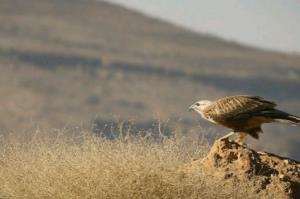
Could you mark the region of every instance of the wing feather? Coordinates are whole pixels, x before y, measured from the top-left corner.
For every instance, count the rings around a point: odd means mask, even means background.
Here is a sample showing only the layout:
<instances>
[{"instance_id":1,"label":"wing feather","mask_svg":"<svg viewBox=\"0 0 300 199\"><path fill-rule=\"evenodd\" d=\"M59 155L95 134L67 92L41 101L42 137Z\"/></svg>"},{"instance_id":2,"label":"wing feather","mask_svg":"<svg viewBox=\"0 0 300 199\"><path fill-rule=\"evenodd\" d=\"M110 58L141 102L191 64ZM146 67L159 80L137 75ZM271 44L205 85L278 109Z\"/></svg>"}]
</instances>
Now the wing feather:
<instances>
[{"instance_id":1,"label":"wing feather","mask_svg":"<svg viewBox=\"0 0 300 199\"><path fill-rule=\"evenodd\" d=\"M260 97L256 96L237 95L235 96L231 96L219 99L206 108L203 112L206 117L214 120L225 119L232 117L235 117L240 114L250 113L253 112L270 108L274 108L276 105L274 102L268 101Z\"/></svg>"}]
</instances>

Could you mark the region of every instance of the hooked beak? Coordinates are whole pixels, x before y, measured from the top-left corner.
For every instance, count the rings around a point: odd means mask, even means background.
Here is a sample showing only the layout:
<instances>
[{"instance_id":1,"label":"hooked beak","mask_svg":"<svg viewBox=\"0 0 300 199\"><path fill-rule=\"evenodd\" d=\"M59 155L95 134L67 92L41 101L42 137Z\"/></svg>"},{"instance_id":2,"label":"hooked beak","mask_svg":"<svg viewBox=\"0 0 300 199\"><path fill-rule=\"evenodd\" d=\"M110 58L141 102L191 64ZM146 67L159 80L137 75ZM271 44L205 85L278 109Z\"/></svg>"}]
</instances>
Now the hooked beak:
<instances>
[{"instance_id":1,"label":"hooked beak","mask_svg":"<svg viewBox=\"0 0 300 199\"><path fill-rule=\"evenodd\" d=\"M191 105L188 110L191 111L193 111L195 107L195 105Z\"/></svg>"}]
</instances>

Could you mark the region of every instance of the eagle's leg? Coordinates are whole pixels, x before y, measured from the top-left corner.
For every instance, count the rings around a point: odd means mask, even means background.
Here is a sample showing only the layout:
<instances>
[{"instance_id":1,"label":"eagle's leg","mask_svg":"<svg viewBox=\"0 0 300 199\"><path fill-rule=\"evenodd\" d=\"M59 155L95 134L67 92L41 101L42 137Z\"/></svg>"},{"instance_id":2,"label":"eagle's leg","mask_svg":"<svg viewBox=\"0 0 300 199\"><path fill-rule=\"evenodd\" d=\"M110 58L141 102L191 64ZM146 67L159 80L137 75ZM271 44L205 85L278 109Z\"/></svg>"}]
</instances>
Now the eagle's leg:
<instances>
[{"instance_id":1,"label":"eagle's leg","mask_svg":"<svg viewBox=\"0 0 300 199\"><path fill-rule=\"evenodd\" d=\"M231 132L229 133L224 136L218 139L220 140L229 139L229 137L233 136L235 133L236 132Z\"/></svg>"},{"instance_id":2,"label":"eagle's leg","mask_svg":"<svg viewBox=\"0 0 300 199\"><path fill-rule=\"evenodd\" d=\"M243 132L239 132L238 138L234 141L241 145L245 145L244 142L248 134Z\"/></svg>"}]
</instances>

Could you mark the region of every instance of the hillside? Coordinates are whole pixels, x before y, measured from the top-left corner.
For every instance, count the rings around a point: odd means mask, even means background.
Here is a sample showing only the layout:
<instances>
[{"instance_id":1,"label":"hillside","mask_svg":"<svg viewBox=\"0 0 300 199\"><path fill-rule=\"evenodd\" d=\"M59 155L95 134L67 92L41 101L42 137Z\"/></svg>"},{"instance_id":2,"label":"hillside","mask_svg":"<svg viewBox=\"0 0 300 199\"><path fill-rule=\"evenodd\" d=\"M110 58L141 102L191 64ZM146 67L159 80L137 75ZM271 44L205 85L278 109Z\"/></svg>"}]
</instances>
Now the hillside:
<instances>
[{"instance_id":1,"label":"hillside","mask_svg":"<svg viewBox=\"0 0 300 199\"><path fill-rule=\"evenodd\" d=\"M187 112L187 107L199 98L213 99L232 94L248 94L259 95L279 102L280 108L299 115L300 56L266 51L249 47L233 42L223 40L210 35L198 34L159 20L150 18L139 13L105 2L78 0L27 0L25 5L22 0L2 0L0 8L0 82L0 104L0 128L2 132L15 131L26 131L33 128L57 128L78 126L84 128L97 120L99 130L105 129L103 124L113 121L132 120L147 130L155 120L169 121L171 127L174 123L177 128L182 128L185 133L200 130L196 116ZM296 128L275 125L276 128L266 127L267 132L259 142L255 141L255 147L299 158L298 147L300 143L300 135ZM209 126L206 122L200 121L201 126ZM206 135L211 139L215 135ZM208 128L208 132L215 131Z\"/></svg>"}]
</instances>

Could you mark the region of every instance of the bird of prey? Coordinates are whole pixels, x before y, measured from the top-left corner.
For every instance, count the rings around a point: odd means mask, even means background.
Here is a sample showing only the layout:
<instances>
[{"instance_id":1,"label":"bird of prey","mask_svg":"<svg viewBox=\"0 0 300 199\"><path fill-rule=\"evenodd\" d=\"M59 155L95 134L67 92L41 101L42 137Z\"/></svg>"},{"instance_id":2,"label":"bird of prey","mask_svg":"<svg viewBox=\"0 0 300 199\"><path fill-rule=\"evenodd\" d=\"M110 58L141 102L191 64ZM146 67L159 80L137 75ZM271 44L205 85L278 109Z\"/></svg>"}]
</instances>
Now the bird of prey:
<instances>
[{"instance_id":1,"label":"bird of prey","mask_svg":"<svg viewBox=\"0 0 300 199\"><path fill-rule=\"evenodd\" d=\"M238 133L238 138L236 141L241 144L242 144L247 135L249 135L257 139L259 138L259 133L262 133L261 125L264 123L280 122L289 123L293 125L300 125L300 117L282 111L275 108L277 105L273 102L269 101L257 96L238 95L232 96L225 97L215 101L202 100L196 102L190 106L189 110L193 110L199 114L205 119L211 122L224 126L233 130L234 131L225 136L220 139L228 138L234 134L234 133Z\"/></svg>"}]
</instances>

